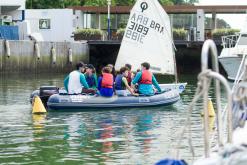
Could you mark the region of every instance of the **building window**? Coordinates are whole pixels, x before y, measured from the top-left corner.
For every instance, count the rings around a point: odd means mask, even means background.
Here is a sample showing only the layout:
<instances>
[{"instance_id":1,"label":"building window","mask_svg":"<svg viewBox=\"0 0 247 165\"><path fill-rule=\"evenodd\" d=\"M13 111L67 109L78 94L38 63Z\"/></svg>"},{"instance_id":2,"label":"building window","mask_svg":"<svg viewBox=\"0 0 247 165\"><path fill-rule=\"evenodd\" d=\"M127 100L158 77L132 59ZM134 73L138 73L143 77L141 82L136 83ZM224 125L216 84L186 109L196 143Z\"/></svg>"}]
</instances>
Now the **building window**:
<instances>
[{"instance_id":1,"label":"building window","mask_svg":"<svg viewBox=\"0 0 247 165\"><path fill-rule=\"evenodd\" d=\"M50 29L51 28L50 25L50 19L39 19L39 29Z\"/></svg>"}]
</instances>

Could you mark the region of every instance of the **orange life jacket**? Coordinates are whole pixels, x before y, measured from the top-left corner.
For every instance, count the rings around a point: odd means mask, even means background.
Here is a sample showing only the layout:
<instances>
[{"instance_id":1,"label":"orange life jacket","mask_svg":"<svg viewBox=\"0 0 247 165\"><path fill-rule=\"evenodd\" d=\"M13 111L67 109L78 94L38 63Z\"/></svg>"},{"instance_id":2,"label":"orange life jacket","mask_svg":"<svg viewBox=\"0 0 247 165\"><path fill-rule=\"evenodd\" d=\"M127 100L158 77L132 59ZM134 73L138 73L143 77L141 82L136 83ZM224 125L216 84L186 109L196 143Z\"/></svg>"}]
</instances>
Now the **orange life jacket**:
<instances>
[{"instance_id":1,"label":"orange life jacket","mask_svg":"<svg viewBox=\"0 0 247 165\"><path fill-rule=\"evenodd\" d=\"M139 83L142 84L152 84L152 73L150 71L146 70L142 71L141 81L140 79Z\"/></svg>"},{"instance_id":2,"label":"orange life jacket","mask_svg":"<svg viewBox=\"0 0 247 165\"><path fill-rule=\"evenodd\" d=\"M113 75L109 73L103 73L101 85L101 87L106 88L113 88Z\"/></svg>"}]
</instances>

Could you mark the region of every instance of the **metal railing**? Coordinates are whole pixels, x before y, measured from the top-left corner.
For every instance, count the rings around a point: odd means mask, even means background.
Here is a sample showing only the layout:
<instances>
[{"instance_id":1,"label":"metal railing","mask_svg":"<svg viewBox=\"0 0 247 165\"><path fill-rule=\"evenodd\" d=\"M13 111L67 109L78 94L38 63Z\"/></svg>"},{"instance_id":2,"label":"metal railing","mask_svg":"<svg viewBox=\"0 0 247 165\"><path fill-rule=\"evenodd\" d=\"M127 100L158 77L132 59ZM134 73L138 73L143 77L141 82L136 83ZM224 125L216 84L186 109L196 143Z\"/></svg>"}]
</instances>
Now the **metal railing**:
<instances>
[{"instance_id":1,"label":"metal railing","mask_svg":"<svg viewBox=\"0 0 247 165\"><path fill-rule=\"evenodd\" d=\"M235 46L240 35L241 34L234 34L236 35L232 35L222 36L222 42L223 48L231 48L235 47Z\"/></svg>"}]
</instances>

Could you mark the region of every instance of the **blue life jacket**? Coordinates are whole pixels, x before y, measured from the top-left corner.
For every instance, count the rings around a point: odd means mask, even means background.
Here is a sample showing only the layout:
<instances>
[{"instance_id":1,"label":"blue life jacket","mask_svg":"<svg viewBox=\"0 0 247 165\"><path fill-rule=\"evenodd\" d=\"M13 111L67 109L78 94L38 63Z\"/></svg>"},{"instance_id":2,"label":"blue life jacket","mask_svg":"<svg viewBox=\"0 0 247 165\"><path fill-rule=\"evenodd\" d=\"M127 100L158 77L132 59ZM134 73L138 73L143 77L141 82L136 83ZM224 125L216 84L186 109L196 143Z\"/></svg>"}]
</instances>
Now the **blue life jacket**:
<instances>
[{"instance_id":1,"label":"blue life jacket","mask_svg":"<svg viewBox=\"0 0 247 165\"><path fill-rule=\"evenodd\" d=\"M115 90L125 90L126 88L122 81L123 75L122 74L118 74L116 77L115 82Z\"/></svg>"},{"instance_id":2,"label":"blue life jacket","mask_svg":"<svg viewBox=\"0 0 247 165\"><path fill-rule=\"evenodd\" d=\"M89 86L89 88L91 88L95 86L96 86L96 84L95 79L93 75L91 76L86 75L85 78L86 76L86 80Z\"/></svg>"}]
</instances>

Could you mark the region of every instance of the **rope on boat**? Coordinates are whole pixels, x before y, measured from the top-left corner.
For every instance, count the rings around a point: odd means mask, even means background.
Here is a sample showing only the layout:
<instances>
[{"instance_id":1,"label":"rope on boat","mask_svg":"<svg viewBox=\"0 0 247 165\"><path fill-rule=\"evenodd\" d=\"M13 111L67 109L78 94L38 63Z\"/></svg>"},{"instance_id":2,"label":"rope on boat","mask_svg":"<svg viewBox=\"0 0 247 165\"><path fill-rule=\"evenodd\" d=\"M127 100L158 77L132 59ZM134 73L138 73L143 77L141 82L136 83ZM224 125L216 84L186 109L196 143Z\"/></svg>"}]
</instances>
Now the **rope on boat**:
<instances>
[{"instance_id":1,"label":"rope on boat","mask_svg":"<svg viewBox=\"0 0 247 165\"><path fill-rule=\"evenodd\" d=\"M179 149L181 145L182 139L185 133L187 128L188 128L189 134L189 139L188 141L191 153L192 153L193 159L195 155L194 148L192 143L191 128L191 120L190 118L194 107L197 101L203 96L204 92L208 92L212 79L213 78L209 77L210 72L213 72L209 69L202 72L198 75L198 81L196 91L192 101L191 102L188 106L187 110L188 112L185 125L182 130L176 149L177 150L176 154L176 158L179 159ZM206 80L207 82L207 86L203 86L203 81Z\"/></svg>"},{"instance_id":2,"label":"rope on boat","mask_svg":"<svg viewBox=\"0 0 247 165\"><path fill-rule=\"evenodd\" d=\"M223 129L222 120L221 106L220 87L220 82L225 88L227 97L228 105L226 109L227 113L227 142L230 143L232 142L232 99L231 90L228 83L225 78L221 75L219 73L218 58L217 51L215 43L211 40L206 40L203 45L202 50L201 56L202 72L198 76L198 82L196 92L192 101L188 107L188 111L187 120L185 125L180 136L179 135L179 140L176 148L177 150L176 157L179 158L179 148L187 127L189 131L189 146L194 159L194 149L192 144L191 129L191 121L190 117L194 106L197 100L201 97L203 98L203 103L204 119L203 123L204 129L203 127L204 133L204 145L205 157L209 157L210 155L209 151L210 149L209 128L208 127L209 122L208 115L208 94L209 88L211 84L212 79L216 80L215 81L215 93L217 109L217 123L218 131L217 129L218 141L219 147L222 147L224 143L223 144L222 127ZM208 58L210 51L212 56L213 71L208 69Z\"/></svg>"}]
</instances>

